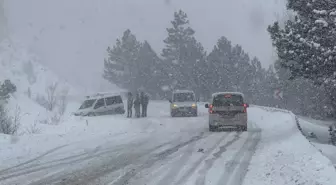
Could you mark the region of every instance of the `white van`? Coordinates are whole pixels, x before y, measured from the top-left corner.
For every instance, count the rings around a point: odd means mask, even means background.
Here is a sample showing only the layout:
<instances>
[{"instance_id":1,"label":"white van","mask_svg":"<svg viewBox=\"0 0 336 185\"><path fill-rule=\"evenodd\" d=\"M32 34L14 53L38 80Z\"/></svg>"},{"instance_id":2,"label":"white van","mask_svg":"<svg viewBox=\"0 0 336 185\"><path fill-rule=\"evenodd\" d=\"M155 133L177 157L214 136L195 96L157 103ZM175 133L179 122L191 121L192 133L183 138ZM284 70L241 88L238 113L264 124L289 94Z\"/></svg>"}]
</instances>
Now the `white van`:
<instances>
[{"instance_id":1,"label":"white van","mask_svg":"<svg viewBox=\"0 0 336 185\"><path fill-rule=\"evenodd\" d=\"M188 116L188 115L197 117L197 102L195 94L192 90L175 90L172 95L172 99L168 101L170 102L170 108L171 116L174 117L179 115L182 116Z\"/></svg>"},{"instance_id":2,"label":"white van","mask_svg":"<svg viewBox=\"0 0 336 185\"><path fill-rule=\"evenodd\" d=\"M82 104L78 110L74 114L74 115L79 116L94 116L110 114L124 114L125 112L124 106L122 98L120 94L112 93L98 93L96 94L91 96L87 96L86 99Z\"/></svg>"}]
</instances>

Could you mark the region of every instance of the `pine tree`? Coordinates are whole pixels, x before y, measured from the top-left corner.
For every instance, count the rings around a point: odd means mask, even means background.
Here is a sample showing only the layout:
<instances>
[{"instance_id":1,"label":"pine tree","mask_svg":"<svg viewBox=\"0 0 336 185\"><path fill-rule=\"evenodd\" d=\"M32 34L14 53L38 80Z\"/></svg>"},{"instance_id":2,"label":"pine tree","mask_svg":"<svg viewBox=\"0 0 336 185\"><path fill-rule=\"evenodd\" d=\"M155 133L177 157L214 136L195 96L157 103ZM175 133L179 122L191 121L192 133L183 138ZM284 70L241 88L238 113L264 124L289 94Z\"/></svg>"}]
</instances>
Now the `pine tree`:
<instances>
[{"instance_id":1,"label":"pine tree","mask_svg":"<svg viewBox=\"0 0 336 185\"><path fill-rule=\"evenodd\" d=\"M161 86L163 85L163 81L162 81L164 73L161 68L161 61L160 59L147 41L145 41L141 46L139 52L138 59L137 57L137 62L139 65L139 74L140 74L136 81L137 84L141 84L141 88L145 90L148 94L155 95L161 91Z\"/></svg>"},{"instance_id":2,"label":"pine tree","mask_svg":"<svg viewBox=\"0 0 336 185\"><path fill-rule=\"evenodd\" d=\"M249 86L247 95L250 97L250 103L253 103L258 105L262 105L263 97L264 95L262 89L263 89L262 84L264 82L265 76L265 72L261 65L261 63L258 58L254 57L251 61L251 65L249 70L250 84Z\"/></svg>"},{"instance_id":3,"label":"pine tree","mask_svg":"<svg viewBox=\"0 0 336 185\"><path fill-rule=\"evenodd\" d=\"M232 82L233 87L231 88L234 89L236 91L245 92L246 87L249 83L248 82L249 79L247 78L246 73L250 64L249 63L250 60L248 54L246 53L245 52L240 45L236 45L236 46L232 48L231 59L231 66L230 74Z\"/></svg>"},{"instance_id":4,"label":"pine tree","mask_svg":"<svg viewBox=\"0 0 336 185\"><path fill-rule=\"evenodd\" d=\"M141 76L139 69L140 64L136 62L139 52L140 44L128 28L123 34L122 39L117 39L116 43L111 49L110 46L107 50L108 56L104 61L104 72L103 77L109 81L119 86L119 87L128 89L134 91L141 87L141 85L137 83L137 79Z\"/></svg>"},{"instance_id":5,"label":"pine tree","mask_svg":"<svg viewBox=\"0 0 336 185\"><path fill-rule=\"evenodd\" d=\"M230 72L231 67L230 65L232 48L231 43L227 38L223 37L221 37L217 42L213 49L209 54L207 58L207 59L209 63L209 70L211 70L212 71L210 77L209 75L209 80L211 83L213 92L220 91L226 91L230 90L232 86L231 82L232 82L229 74Z\"/></svg>"},{"instance_id":6,"label":"pine tree","mask_svg":"<svg viewBox=\"0 0 336 185\"><path fill-rule=\"evenodd\" d=\"M290 80L291 75L289 69L283 68L280 66L280 62L278 59L275 63L275 70L278 77L279 85L283 91L283 105L282 103L283 108L290 110L297 114L309 116L319 119L324 118L328 116L328 109L330 110L330 108L326 109L328 101L325 90L314 84L312 80L306 79L302 77L295 78L297 79Z\"/></svg>"},{"instance_id":7,"label":"pine tree","mask_svg":"<svg viewBox=\"0 0 336 185\"><path fill-rule=\"evenodd\" d=\"M174 20L170 22L172 23L172 28L167 28L168 36L164 41L165 47L162 51L162 56L164 59L164 61L167 65L167 72L169 76L172 86L171 88L183 88L194 89L199 86L195 75L195 68L196 62L204 59L205 54L202 47L200 43L198 43L194 37L195 32L189 25L189 21L186 13L181 10L174 13Z\"/></svg>"},{"instance_id":8,"label":"pine tree","mask_svg":"<svg viewBox=\"0 0 336 185\"><path fill-rule=\"evenodd\" d=\"M332 0L321 0L317 1L313 0L289 0L287 8L296 12L297 14L294 21L289 20L283 29L276 23L269 27L268 30L273 41L273 45L276 47L280 61L281 66L289 69L291 75L290 79L302 77L313 80L315 83L326 86L329 91L329 95L335 111L336 111L336 98L334 95L336 91L334 87L336 74L336 46L335 48L336 38L335 34L336 30L336 26L334 21L336 17L336 2Z\"/></svg>"},{"instance_id":9,"label":"pine tree","mask_svg":"<svg viewBox=\"0 0 336 185\"><path fill-rule=\"evenodd\" d=\"M5 100L9 98L9 94L16 92L17 88L15 84L13 84L10 80L6 79L0 86L0 100Z\"/></svg>"}]
</instances>

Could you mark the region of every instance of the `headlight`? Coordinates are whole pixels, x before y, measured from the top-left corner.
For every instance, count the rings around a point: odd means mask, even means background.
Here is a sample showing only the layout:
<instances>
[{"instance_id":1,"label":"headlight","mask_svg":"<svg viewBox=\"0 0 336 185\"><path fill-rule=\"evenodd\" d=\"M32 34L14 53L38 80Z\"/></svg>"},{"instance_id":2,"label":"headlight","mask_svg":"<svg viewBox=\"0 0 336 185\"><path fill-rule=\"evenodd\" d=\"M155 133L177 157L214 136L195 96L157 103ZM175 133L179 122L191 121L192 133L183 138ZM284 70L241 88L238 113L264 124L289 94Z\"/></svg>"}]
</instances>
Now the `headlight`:
<instances>
[{"instance_id":1,"label":"headlight","mask_svg":"<svg viewBox=\"0 0 336 185\"><path fill-rule=\"evenodd\" d=\"M175 103L174 105L173 103L172 108L177 108L178 107Z\"/></svg>"},{"instance_id":2,"label":"headlight","mask_svg":"<svg viewBox=\"0 0 336 185\"><path fill-rule=\"evenodd\" d=\"M192 104L192 107L195 108L198 106L196 104Z\"/></svg>"}]
</instances>

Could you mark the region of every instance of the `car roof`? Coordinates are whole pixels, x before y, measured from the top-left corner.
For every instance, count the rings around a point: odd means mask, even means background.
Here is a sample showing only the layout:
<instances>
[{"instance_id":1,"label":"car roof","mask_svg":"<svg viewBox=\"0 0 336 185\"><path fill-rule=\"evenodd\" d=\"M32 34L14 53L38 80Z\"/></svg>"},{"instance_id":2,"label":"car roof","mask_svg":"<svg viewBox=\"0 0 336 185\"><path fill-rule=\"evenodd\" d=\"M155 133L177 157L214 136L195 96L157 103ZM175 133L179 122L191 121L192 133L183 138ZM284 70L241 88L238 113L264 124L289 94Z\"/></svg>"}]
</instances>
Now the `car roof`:
<instances>
[{"instance_id":1,"label":"car roof","mask_svg":"<svg viewBox=\"0 0 336 185\"><path fill-rule=\"evenodd\" d=\"M212 96L213 97L217 96L218 95L230 94L235 95L239 95L243 97L244 97L244 94L239 92L215 92L217 93L213 93Z\"/></svg>"},{"instance_id":2,"label":"car roof","mask_svg":"<svg viewBox=\"0 0 336 185\"><path fill-rule=\"evenodd\" d=\"M116 96L121 96L121 95L120 93L110 92L100 92L90 95L86 96L87 101L88 100L93 99L103 98L105 97Z\"/></svg>"},{"instance_id":3,"label":"car roof","mask_svg":"<svg viewBox=\"0 0 336 185\"><path fill-rule=\"evenodd\" d=\"M174 90L173 93L194 93L194 91L190 90Z\"/></svg>"}]
</instances>

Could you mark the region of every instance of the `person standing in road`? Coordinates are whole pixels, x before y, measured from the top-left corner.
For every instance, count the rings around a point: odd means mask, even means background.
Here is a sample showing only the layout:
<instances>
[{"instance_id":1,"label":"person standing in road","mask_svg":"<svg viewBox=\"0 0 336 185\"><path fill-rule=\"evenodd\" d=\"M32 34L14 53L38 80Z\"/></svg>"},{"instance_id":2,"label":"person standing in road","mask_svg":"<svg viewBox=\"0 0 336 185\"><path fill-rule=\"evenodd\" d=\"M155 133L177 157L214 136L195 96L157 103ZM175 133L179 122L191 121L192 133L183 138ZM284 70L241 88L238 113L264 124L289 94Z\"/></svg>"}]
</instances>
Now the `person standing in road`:
<instances>
[{"instance_id":1,"label":"person standing in road","mask_svg":"<svg viewBox=\"0 0 336 185\"><path fill-rule=\"evenodd\" d=\"M138 119L140 116L140 108L141 102L139 94L137 92L134 102L135 115Z\"/></svg>"},{"instance_id":2,"label":"person standing in road","mask_svg":"<svg viewBox=\"0 0 336 185\"><path fill-rule=\"evenodd\" d=\"M142 117L147 117L147 109L149 102L149 97L146 93L142 92L141 93L141 98L140 96L141 101L142 111Z\"/></svg>"},{"instance_id":3,"label":"person standing in road","mask_svg":"<svg viewBox=\"0 0 336 185\"><path fill-rule=\"evenodd\" d=\"M133 101L133 96L131 92L128 92L127 107L127 117L130 118L132 117L132 113Z\"/></svg>"}]
</instances>

